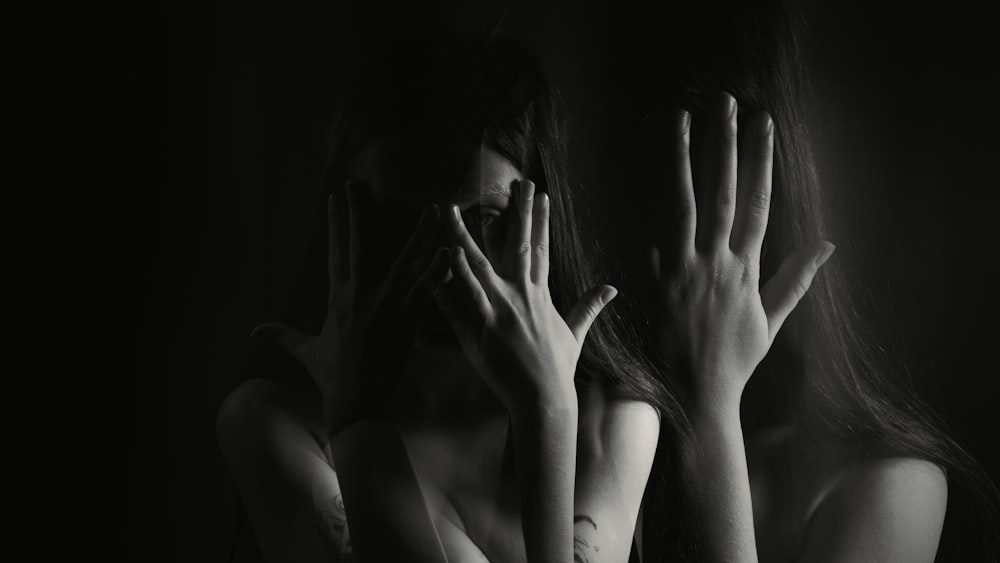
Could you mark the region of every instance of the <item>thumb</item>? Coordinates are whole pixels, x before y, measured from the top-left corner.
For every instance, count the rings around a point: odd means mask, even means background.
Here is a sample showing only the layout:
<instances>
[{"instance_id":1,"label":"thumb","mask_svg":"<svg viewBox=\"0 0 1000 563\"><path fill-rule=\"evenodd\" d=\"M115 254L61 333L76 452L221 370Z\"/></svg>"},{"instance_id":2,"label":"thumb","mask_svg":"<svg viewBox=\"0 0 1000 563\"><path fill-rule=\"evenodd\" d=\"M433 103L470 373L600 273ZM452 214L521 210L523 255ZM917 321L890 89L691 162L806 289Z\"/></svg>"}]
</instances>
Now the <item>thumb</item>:
<instances>
[{"instance_id":1,"label":"thumb","mask_svg":"<svg viewBox=\"0 0 1000 563\"><path fill-rule=\"evenodd\" d=\"M596 318L618 293L617 289L609 285L604 285L590 290L583 295L567 316L566 321L578 343L582 343Z\"/></svg>"},{"instance_id":2,"label":"thumb","mask_svg":"<svg viewBox=\"0 0 1000 563\"><path fill-rule=\"evenodd\" d=\"M259 342L277 345L301 361L301 355L309 336L295 328L281 323L273 322L259 325L252 330L251 335L252 339Z\"/></svg>"},{"instance_id":3,"label":"thumb","mask_svg":"<svg viewBox=\"0 0 1000 563\"><path fill-rule=\"evenodd\" d=\"M801 248L785 259L778 271L765 285L760 291L762 304L767 316L769 343L773 342L775 336L781 326L807 292L818 270L834 252L836 246L826 241L820 241Z\"/></svg>"}]
</instances>

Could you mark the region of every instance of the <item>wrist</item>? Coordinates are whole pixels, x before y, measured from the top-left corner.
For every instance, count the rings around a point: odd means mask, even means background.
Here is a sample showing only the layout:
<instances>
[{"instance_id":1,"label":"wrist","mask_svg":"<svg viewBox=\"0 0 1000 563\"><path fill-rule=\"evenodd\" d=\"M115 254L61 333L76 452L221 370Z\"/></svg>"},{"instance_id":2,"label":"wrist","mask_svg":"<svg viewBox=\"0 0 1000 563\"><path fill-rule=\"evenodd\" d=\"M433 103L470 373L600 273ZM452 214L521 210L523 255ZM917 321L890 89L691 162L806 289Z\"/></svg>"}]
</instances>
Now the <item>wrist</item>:
<instances>
[{"instance_id":1,"label":"wrist","mask_svg":"<svg viewBox=\"0 0 1000 563\"><path fill-rule=\"evenodd\" d=\"M732 377L714 372L697 371L692 373L689 380L692 384L685 395L683 402L690 417L695 417L707 420L739 420L740 406L742 400L743 386L734 384Z\"/></svg>"},{"instance_id":2,"label":"wrist","mask_svg":"<svg viewBox=\"0 0 1000 563\"><path fill-rule=\"evenodd\" d=\"M564 416L570 414L575 415L578 411L578 400L575 387L572 383L568 386L550 386L531 388L506 406L509 414L513 417L538 418L547 414Z\"/></svg>"},{"instance_id":3,"label":"wrist","mask_svg":"<svg viewBox=\"0 0 1000 563\"><path fill-rule=\"evenodd\" d=\"M687 414L691 429L695 436L706 439L710 437L716 438L742 434L742 425L738 405L734 407L693 408L688 410Z\"/></svg>"},{"instance_id":4,"label":"wrist","mask_svg":"<svg viewBox=\"0 0 1000 563\"><path fill-rule=\"evenodd\" d=\"M571 425L575 428L578 418L579 408L575 388L570 392L540 393L530 397L526 397L515 405L508 406L508 412L514 424L522 423L534 426L541 424L550 425L564 422Z\"/></svg>"}]
</instances>

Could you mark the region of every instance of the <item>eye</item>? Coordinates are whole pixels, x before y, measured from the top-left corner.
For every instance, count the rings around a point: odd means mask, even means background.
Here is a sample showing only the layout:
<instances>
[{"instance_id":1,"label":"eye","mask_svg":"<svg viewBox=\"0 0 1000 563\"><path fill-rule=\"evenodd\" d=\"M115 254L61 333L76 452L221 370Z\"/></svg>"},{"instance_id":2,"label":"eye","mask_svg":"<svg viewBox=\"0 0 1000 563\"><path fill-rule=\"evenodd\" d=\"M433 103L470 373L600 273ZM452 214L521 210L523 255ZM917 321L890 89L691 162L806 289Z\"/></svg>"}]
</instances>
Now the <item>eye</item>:
<instances>
[{"instance_id":1,"label":"eye","mask_svg":"<svg viewBox=\"0 0 1000 563\"><path fill-rule=\"evenodd\" d=\"M481 228L490 228L500 226L503 218L503 212L498 209L487 207L474 207L465 212L467 222Z\"/></svg>"}]
</instances>

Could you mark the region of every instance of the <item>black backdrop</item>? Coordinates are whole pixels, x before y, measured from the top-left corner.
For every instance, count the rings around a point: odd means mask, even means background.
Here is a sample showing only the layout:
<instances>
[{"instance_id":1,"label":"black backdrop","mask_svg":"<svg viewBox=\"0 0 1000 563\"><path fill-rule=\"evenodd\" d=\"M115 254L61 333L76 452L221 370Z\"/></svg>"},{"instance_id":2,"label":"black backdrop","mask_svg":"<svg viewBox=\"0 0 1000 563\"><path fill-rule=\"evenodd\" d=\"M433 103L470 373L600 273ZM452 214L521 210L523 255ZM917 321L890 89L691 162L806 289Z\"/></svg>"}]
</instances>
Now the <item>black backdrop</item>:
<instances>
[{"instance_id":1,"label":"black backdrop","mask_svg":"<svg viewBox=\"0 0 1000 563\"><path fill-rule=\"evenodd\" d=\"M587 134L600 133L584 114L600 106L600 88L593 87L594 69L608 63L602 23L608 10L627 10L622 4L590 9L559 2L471 8L455 2L404 14L391 7L346 8L339 5L254 2L162 3L150 19L137 26L146 50L133 57L138 68L133 118L150 138L142 151L152 161L141 201L145 208L132 241L142 297L136 303L134 398L130 448L129 559L136 560L227 560L237 521L238 499L214 440L214 416L225 394L245 376L250 328L276 314L279 296L287 290L303 232L300 218L309 210L321 160L322 138L332 102L354 53L382 37L432 21L464 26L492 26L498 21L538 52L551 71L580 125L575 148L586 155ZM837 84L834 109L841 116L829 142L839 166L837 206L852 240L835 242L855 260L892 344L996 480L1000 476L1000 425L996 414L998 315L996 224L1000 172L996 91L998 60L992 15L951 5L943 9L909 7L906 12L816 1L807 4L818 61ZM584 183L593 159L576 158L573 178Z\"/></svg>"}]
</instances>

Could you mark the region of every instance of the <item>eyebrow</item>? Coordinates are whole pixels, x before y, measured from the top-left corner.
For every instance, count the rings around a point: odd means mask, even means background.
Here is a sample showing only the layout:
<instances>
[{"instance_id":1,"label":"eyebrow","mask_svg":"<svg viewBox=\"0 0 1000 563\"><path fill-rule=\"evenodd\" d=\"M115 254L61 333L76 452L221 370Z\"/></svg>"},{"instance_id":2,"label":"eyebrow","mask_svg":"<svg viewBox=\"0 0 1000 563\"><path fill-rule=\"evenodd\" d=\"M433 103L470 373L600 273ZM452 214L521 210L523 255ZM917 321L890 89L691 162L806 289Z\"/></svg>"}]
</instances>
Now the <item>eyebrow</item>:
<instances>
[{"instance_id":1,"label":"eyebrow","mask_svg":"<svg viewBox=\"0 0 1000 563\"><path fill-rule=\"evenodd\" d=\"M483 197L493 195L493 196L508 197L511 195L511 189L508 184L507 186L498 183L494 183L483 187L478 191L471 191L465 188L461 189L458 194L459 198L463 201L470 201L479 199Z\"/></svg>"}]
</instances>

